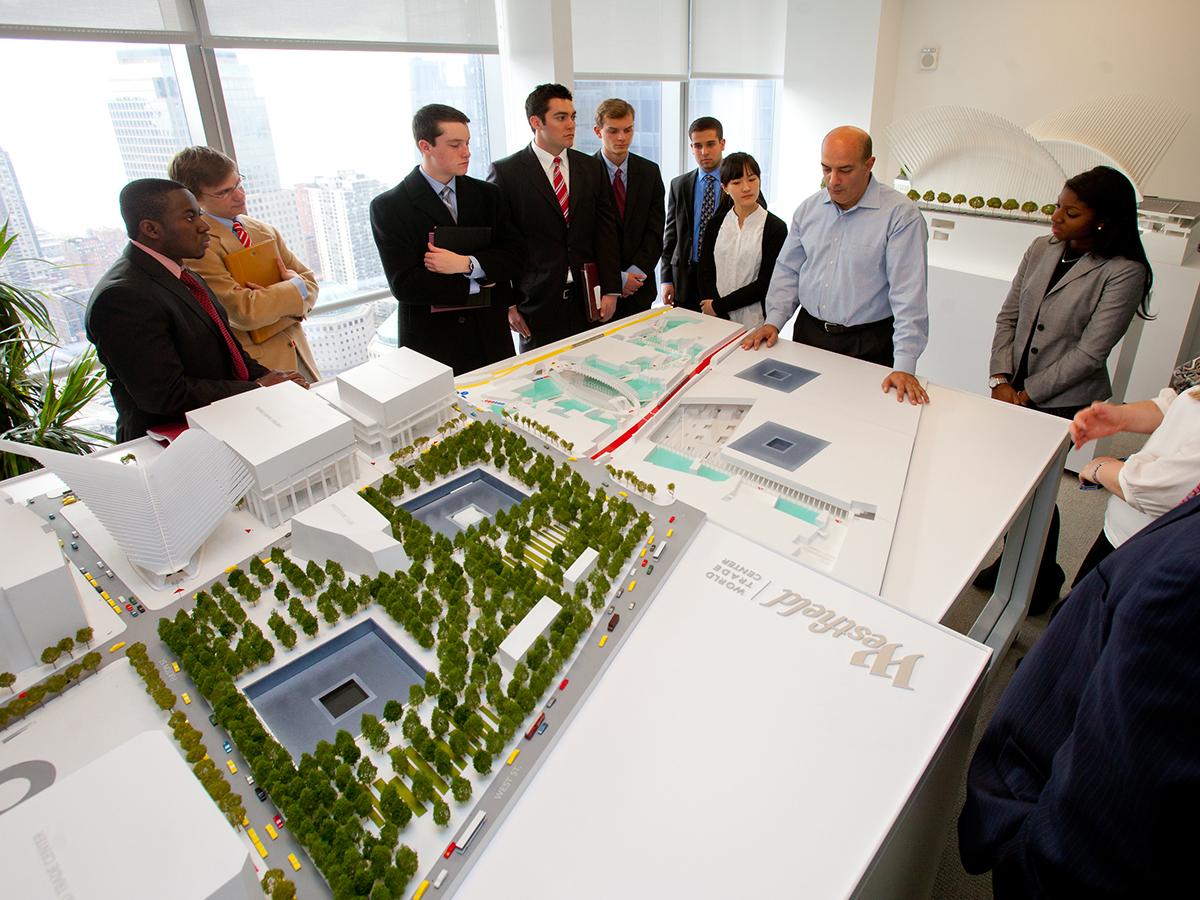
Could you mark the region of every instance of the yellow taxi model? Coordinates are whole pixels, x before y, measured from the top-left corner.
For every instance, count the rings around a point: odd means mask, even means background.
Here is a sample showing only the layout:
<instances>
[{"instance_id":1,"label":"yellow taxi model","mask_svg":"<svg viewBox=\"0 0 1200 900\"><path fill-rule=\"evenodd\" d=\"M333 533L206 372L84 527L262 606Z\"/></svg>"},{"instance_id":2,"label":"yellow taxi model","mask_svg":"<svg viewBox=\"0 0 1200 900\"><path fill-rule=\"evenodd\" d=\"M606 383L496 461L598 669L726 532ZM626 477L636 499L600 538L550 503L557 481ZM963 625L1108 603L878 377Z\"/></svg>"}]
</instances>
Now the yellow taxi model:
<instances>
[{"instance_id":1,"label":"yellow taxi model","mask_svg":"<svg viewBox=\"0 0 1200 900\"><path fill-rule=\"evenodd\" d=\"M185 705L191 705L191 700L190 695L186 691L181 693L181 698Z\"/></svg>"},{"instance_id":2,"label":"yellow taxi model","mask_svg":"<svg viewBox=\"0 0 1200 900\"><path fill-rule=\"evenodd\" d=\"M181 670L177 661L172 661L171 665L173 672L177 673Z\"/></svg>"},{"instance_id":3,"label":"yellow taxi model","mask_svg":"<svg viewBox=\"0 0 1200 900\"><path fill-rule=\"evenodd\" d=\"M278 834L272 824L269 823L264 826L264 828L269 837L273 840L278 838Z\"/></svg>"},{"instance_id":4,"label":"yellow taxi model","mask_svg":"<svg viewBox=\"0 0 1200 900\"><path fill-rule=\"evenodd\" d=\"M126 646L126 642L122 641L112 645L109 649L109 653L114 653L120 650Z\"/></svg>"},{"instance_id":5,"label":"yellow taxi model","mask_svg":"<svg viewBox=\"0 0 1200 900\"><path fill-rule=\"evenodd\" d=\"M636 578L630 581L627 591L634 591L636 584Z\"/></svg>"},{"instance_id":6,"label":"yellow taxi model","mask_svg":"<svg viewBox=\"0 0 1200 900\"><path fill-rule=\"evenodd\" d=\"M288 860L292 867L294 871L298 871L301 867L301 864L298 859L294 853L289 853Z\"/></svg>"},{"instance_id":7,"label":"yellow taxi model","mask_svg":"<svg viewBox=\"0 0 1200 900\"><path fill-rule=\"evenodd\" d=\"M232 759L227 759L226 764L228 769L231 774L235 774L238 772L238 768Z\"/></svg>"},{"instance_id":8,"label":"yellow taxi model","mask_svg":"<svg viewBox=\"0 0 1200 900\"><path fill-rule=\"evenodd\" d=\"M512 751L506 761L506 765L512 765L520 753L520 747Z\"/></svg>"},{"instance_id":9,"label":"yellow taxi model","mask_svg":"<svg viewBox=\"0 0 1200 900\"><path fill-rule=\"evenodd\" d=\"M602 648L606 645L609 635L604 633L601 637L598 643L598 647Z\"/></svg>"}]
</instances>

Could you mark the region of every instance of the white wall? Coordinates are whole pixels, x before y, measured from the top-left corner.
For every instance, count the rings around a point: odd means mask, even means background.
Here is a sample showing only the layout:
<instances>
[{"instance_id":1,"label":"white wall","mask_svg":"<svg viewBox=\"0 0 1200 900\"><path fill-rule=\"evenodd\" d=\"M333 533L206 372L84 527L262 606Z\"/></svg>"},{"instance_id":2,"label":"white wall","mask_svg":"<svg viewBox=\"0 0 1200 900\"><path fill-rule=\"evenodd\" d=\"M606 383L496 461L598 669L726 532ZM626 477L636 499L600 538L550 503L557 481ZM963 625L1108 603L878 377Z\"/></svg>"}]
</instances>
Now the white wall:
<instances>
[{"instance_id":1,"label":"white wall","mask_svg":"<svg viewBox=\"0 0 1200 900\"><path fill-rule=\"evenodd\" d=\"M1099 97L1122 93L1149 94L1173 100L1192 112L1189 120L1144 186L1146 193L1184 199L1200 199L1200 103L1195 73L1196 43L1200 33L1200 4L1194 0L1008 0L903 0L894 81L890 102L893 121L930 105L955 104L979 107L1025 127L1045 115ZM888 180L895 175L899 167L879 133L877 174ZM920 72L917 62L920 47L940 47L939 67L933 72ZM886 107L889 84L881 78L876 107Z\"/></svg>"}]
</instances>

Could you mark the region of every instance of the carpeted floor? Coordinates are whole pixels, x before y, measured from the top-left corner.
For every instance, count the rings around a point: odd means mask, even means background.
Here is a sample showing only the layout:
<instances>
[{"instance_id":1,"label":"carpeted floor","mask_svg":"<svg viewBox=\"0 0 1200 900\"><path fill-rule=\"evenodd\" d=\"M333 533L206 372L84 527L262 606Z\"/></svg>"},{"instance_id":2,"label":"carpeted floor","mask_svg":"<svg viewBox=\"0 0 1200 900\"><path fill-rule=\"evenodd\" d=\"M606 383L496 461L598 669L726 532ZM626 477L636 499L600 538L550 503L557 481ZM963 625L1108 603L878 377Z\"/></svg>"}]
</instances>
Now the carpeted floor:
<instances>
[{"instance_id":1,"label":"carpeted floor","mask_svg":"<svg viewBox=\"0 0 1200 900\"><path fill-rule=\"evenodd\" d=\"M1079 566L1101 528L1108 497L1108 492L1080 491L1075 474L1064 473L1059 486L1058 505L1062 519L1058 559L1066 574L1066 586L1070 585ZM989 900L992 895L990 875L972 877L963 870L959 857L956 831L952 824L939 865L931 898L935 900ZM1008 654L998 662L998 673L984 697L972 749L978 741L1013 673L1016 662L1028 652L1048 625L1048 614L1027 618ZM990 595L969 585L954 603L943 624L964 634L978 616ZM1124 457L1140 448L1146 438L1121 435L1101 444L1101 454ZM1001 548L999 543L984 562L989 563L998 556ZM965 779L959 790L958 809L965 798Z\"/></svg>"}]
</instances>

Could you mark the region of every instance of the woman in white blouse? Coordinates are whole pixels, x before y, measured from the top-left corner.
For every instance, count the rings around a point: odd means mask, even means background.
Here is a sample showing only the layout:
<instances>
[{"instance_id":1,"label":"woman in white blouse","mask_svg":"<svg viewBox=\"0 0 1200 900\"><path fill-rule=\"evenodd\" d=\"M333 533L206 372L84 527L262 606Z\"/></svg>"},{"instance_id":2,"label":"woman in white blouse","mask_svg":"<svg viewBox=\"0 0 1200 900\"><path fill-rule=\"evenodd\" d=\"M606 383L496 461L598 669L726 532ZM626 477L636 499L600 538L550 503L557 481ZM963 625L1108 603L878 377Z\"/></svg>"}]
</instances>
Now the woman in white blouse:
<instances>
[{"instance_id":1,"label":"woman in white blouse","mask_svg":"<svg viewBox=\"0 0 1200 900\"><path fill-rule=\"evenodd\" d=\"M1071 425L1071 435L1077 448L1090 441L1120 432L1150 434L1143 448L1123 461L1107 456L1097 457L1079 473L1081 484L1099 485L1110 492L1103 529L1085 558L1075 579L1076 584L1117 547L1152 521L1200 492L1200 387L1193 387L1178 394L1171 388L1166 388L1154 399L1121 405L1097 401L1077 413Z\"/></svg>"},{"instance_id":2,"label":"woman in white blouse","mask_svg":"<svg viewBox=\"0 0 1200 900\"><path fill-rule=\"evenodd\" d=\"M705 228L699 256L698 281L702 313L735 321L752 331L765 320L764 300L777 257L787 236L787 225L783 220L767 211L760 198L760 167L751 155L739 152L728 155L721 164L720 177L723 193L720 206Z\"/></svg>"}]
</instances>

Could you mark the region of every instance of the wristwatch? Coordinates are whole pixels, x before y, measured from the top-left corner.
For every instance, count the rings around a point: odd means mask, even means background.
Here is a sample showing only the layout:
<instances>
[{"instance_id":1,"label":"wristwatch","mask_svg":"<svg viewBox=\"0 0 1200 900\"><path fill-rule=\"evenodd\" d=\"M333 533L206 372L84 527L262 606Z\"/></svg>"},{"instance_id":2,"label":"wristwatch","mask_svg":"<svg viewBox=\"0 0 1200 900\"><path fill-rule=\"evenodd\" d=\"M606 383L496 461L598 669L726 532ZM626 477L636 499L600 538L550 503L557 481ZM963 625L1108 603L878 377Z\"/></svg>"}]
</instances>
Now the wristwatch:
<instances>
[{"instance_id":1,"label":"wristwatch","mask_svg":"<svg viewBox=\"0 0 1200 900\"><path fill-rule=\"evenodd\" d=\"M472 276L475 266L472 258L468 257L468 268L464 274L469 278Z\"/></svg>"},{"instance_id":2,"label":"wristwatch","mask_svg":"<svg viewBox=\"0 0 1200 900\"><path fill-rule=\"evenodd\" d=\"M993 390L1000 385L1009 383L1007 377L1002 375L997 375L989 377L988 384L989 389Z\"/></svg>"}]
</instances>

